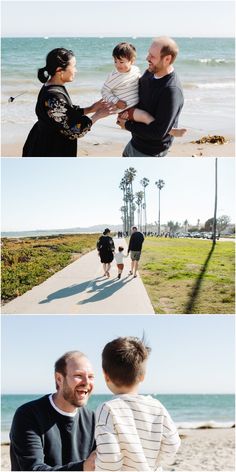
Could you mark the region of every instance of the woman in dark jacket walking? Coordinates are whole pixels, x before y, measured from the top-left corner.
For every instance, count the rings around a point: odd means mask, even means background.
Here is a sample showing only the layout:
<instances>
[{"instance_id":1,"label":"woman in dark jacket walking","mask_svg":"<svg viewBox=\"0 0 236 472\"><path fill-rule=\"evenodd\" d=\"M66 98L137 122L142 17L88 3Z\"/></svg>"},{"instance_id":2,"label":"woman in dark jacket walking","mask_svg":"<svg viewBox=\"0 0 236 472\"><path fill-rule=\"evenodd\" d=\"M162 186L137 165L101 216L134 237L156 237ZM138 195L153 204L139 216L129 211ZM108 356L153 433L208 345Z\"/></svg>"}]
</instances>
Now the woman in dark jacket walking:
<instances>
[{"instance_id":1,"label":"woman in dark jacket walking","mask_svg":"<svg viewBox=\"0 0 236 472\"><path fill-rule=\"evenodd\" d=\"M38 70L38 79L44 84L39 93L35 111L38 119L29 134L23 148L23 157L76 157L77 153L77 138L83 137L97 120L109 115L112 109L112 107L101 100L86 108L81 108L72 104L70 97L65 87L65 83L73 81L76 73L76 61L73 51L62 48L58 48L49 52L46 59L46 66ZM94 112L91 118L86 115Z\"/></svg>"},{"instance_id":2,"label":"woman in dark jacket walking","mask_svg":"<svg viewBox=\"0 0 236 472\"><path fill-rule=\"evenodd\" d=\"M103 266L104 272L104 276L110 277L110 273L109 272L112 260L113 260L114 256L115 247L114 242L111 236L110 235L110 229L106 228L103 233L103 234L99 239L97 243L97 249Z\"/></svg>"}]
</instances>

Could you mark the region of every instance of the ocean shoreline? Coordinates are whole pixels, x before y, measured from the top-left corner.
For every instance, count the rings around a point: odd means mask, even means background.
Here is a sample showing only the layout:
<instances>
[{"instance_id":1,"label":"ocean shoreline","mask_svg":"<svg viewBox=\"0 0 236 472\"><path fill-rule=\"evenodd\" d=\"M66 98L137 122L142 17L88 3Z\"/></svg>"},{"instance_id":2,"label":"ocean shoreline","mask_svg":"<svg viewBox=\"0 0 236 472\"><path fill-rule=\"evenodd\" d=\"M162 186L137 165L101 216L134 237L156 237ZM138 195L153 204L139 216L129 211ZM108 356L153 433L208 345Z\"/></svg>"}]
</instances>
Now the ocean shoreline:
<instances>
[{"instance_id":1,"label":"ocean shoreline","mask_svg":"<svg viewBox=\"0 0 236 472\"><path fill-rule=\"evenodd\" d=\"M19 157L24 143L29 132L36 120L35 105L41 85L37 78L37 69L44 61L47 53L62 41L64 46L74 51L78 65L78 72L73 83L66 85L73 103L85 107L101 98L101 88L107 76L114 68L112 53L114 46L118 41L117 37L85 37L39 38L3 38L2 51L2 117L3 157ZM175 69L182 83L185 101L180 117L178 126L187 128L188 132L186 136L175 140L168 156L187 157L195 155L201 157L234 156L234 122L235 115L234 92L235 88L234 79L235 47L233 38L181 38L177 39L180 51L175 63ZM124 146L130 140L130 133L119 128L116 124L116 116L110 116L97 122L92 130L78 144L80 157L120 157ZM137 65L143 74L147 68L146 58L151 39L147 37L125 38L132 41L137 50ZM231 142L222 146L206 145L199 146L191 143L208 134L213 135L222 135ZM9 98L19 96L16 100L9 102ZM25 63L25 53L30 60ZM120 36L120 42L125 39Z\"/></svg>"}]
</instances>

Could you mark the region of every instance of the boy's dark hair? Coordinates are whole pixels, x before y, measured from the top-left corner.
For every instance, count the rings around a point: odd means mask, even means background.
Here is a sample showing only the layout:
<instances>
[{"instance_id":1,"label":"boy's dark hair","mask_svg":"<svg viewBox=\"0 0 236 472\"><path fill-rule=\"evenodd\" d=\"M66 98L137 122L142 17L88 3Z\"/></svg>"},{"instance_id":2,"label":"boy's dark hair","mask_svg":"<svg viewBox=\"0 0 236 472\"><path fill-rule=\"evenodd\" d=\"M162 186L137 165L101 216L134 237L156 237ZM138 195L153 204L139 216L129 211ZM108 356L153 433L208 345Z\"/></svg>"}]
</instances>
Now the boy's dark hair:
<instances>
[{"instance_id":1,"label":"boy's dark hair","mask_svg":"<svg viewBox=\"0 0 236 472\"><path fill-rule=\"evenodd\" d=\"M110 378L113 383L117 386L130 386L136 383L139 377L145 373L144 361L148 358L151 348L144 344L144 340L141 340L136 337L120 337L108 343L104 348L102 354L102 366L104 371Z\"/></svg>"},{"instance_id":2,"label":"boy's dark hair","mask_svg":"<svg viewBox=\"0 0 236 472\"><path fill-rule=\"evenodd\" d=\"M120 59L125 58L129 60L130 61L134 60L136 57L136 49L133 45L126 42L121 42L113 49L112 56L115 58Z\"/></svg>"},{"instance_id":3,"label":"boy's dark hair","mask_svg":"<svg viewBox=\"0 0 236 472\"><path fill-rule=\"evenodd\" d=\"M119 246L118 249L119 252L121 252L125 249L123 247Z\"/></svg>"}]
</instances>

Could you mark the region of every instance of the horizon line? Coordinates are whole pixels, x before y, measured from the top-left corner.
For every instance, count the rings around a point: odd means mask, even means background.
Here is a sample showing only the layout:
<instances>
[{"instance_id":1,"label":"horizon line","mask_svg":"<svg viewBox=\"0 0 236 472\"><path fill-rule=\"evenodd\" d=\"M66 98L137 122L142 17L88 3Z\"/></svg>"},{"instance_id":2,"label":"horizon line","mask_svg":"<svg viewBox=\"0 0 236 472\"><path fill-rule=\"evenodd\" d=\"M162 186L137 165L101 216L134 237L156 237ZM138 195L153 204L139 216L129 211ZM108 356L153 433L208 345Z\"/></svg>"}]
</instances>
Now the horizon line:
<instances>
[{"instance_id":1,"label":"horizon line","mask_svg":"<svg viewBox=\"0 0 236 472\"><path fill-rule=\"evenodd\" d=\"M199 393L193 392L176 392L172 393L168 392L162 393L164 392L155 393L145 392L141 392L137 394L140 395L156 395L154 396L162 395L235 395L235 392L203 392ZM4 395L50 395L51 393L40 392L36 393L31 392L11 393L2 393L1 391L1 396ZM114 394L110 393L104 393L98 392L100 393L93 393L90 398L97 395L105 395L114 396Z\"/></svg>"},{"instance_id":2,"label":"horizon line","mask_svg":"<svg viewBox=\"0 0 236 472\"><path fill-rule=\"evenodd\" d=\"M112 38L117 37L121 38L125 36L126 37L134 39L143 38L152 38L157 36L155 34L151 35L135 35L125 34L121 35L117 34L113 35L107 34L101 34L97 33L97 34L88 35L86 34L78 36L73 35L73 36L62 34L61 36L55 35L45 36L47 35L23 35L13 36L6 34L7 35L2 34L2 39L7 38L17 38L15 39L22 38L42 38L46 39L57 38L94 38L94 37L99 39L106 38ZM191 39L219 39L223 38L228 39L234 39L234 36L214 36L216 35L210 36L194 36L196 35L190 36L186 36L172 35L170 36L174 38Z\"/></svg>"}]
</instances>

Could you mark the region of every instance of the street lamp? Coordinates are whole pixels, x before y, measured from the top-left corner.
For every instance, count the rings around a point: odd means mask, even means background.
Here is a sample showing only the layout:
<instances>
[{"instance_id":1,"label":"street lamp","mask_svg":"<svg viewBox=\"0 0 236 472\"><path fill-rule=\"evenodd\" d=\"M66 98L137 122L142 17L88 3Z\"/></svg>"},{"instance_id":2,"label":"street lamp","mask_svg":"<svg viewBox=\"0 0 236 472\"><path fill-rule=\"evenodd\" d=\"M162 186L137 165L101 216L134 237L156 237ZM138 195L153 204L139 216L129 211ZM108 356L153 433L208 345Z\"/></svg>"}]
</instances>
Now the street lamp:
<instances>
[{"instance_id":1,"label":"street lamp","mask_svg":"<svg viewBox=\"0 0 236 472\"><path fill-rule=\"evenodd\" d=\"M160 236L160 192L163 187L164 187L165 183L163 180L159 179L159 180L155 182L155 184L159 190L159 203L158 220L158 236Z\"/></svg>"}]
</instances>

